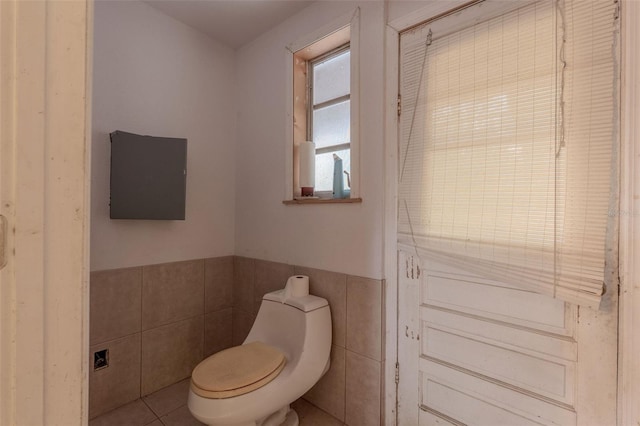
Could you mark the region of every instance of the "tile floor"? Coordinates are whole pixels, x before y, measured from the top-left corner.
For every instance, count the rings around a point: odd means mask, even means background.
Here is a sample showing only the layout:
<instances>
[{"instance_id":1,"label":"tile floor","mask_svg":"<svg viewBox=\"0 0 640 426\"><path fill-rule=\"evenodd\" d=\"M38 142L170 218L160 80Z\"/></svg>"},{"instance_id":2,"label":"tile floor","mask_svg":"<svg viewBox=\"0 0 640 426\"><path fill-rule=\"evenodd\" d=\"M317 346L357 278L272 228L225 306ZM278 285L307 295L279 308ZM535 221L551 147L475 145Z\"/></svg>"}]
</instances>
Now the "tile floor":
<instances>
[{"instance_id":1,"label":"tile floor","mask_svg":"<svg viewBox=\"0 0 640 426\"><path fill-rule=\"evenodd\" d=\"M189 386L189 378L179 382L93 419L89 422L89 426L195 426L203 424L191 416L186 404ZM302 399L291 404L300 417L300 426L344 426L344 424L328 414Z\"/></svg>"}]
</instances>

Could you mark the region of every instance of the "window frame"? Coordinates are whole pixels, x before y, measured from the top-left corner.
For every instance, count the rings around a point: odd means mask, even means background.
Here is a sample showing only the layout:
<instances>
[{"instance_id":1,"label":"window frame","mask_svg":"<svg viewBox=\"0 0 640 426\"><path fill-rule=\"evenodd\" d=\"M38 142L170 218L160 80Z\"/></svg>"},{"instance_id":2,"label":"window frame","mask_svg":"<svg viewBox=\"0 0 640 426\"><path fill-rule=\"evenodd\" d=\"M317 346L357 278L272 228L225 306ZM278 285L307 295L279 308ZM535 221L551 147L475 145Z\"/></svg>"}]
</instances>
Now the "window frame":
<instances>
[{"instance_id":1,"label":"window frame","mask_svg":"<svg viewBox=\"0 0 640 426\"><path fill-rule=\"evenodd\" d=\"M353 12L338 18L301 37L297 40L286 46L286 68L287 78L285 140L285 177L284 196L285 204L296 204L288 201L300 197L300 188L298 184L298 155L297 150L298 144L307 138L306 128L302 137L297 131L301 125L299 114L296 114L296 103L294 87L296 68L296 54L300 54L304 49L309 50L314 44L334 37L342 31L348 31L348 42L350 53L350 117L351 185L350 198L341 202L360 202L359 151L359 125L360 121L359 90L359 28L360 10L358 6ZM345 45L344 41L324 51L328 52ZM310 56L307 60L320 56L321 52ZM307 120L306 115L303 119L306 125Z\"/></svg>"},{"instance_id":2,"label":"window frame","mask_svg":"<svg viewBox=\"0 0 640 426\"><path fill-rule=\"evenodd\" d=\"M314 95L314 87L313 83L314 79L314 67L339 56L350 50L350 43L347 43L317 57L310 59L307 64L307 98L309 101L309 106L307 109L307 140L312 140L313 130L313 113L317 106L313 103ZM348 94L341 97L332 98L317 105L324 106L329 103L333 104L338 103L336 100L351 100L351 89Z\"/></svg>"},{"instance_id":3,"label":"window frame","mask_svg":"<svg viewBox=\"0 0 640 426\"><path fill-rule=\"evenodd\" d=\"M318 104L314 104L314 70L315 66L335 58L347 52L351 53L350 41L347 43L312 58L307 61L307 74L306 79L307 83L307 101L306 130L307 140L313 141L314 121L313 116L315 111L322 108L332 106L347 100L351 103L351 83L349 86L349 94L329 99ZM338 144L326 146L315 150L316 164L318 155L348 149L351 157L351 140ZM319 190L315 189L314 194L323 198L330 198L333 190ZM351 115L349 119L351 122Z\"/></svg>"}]
</instances>

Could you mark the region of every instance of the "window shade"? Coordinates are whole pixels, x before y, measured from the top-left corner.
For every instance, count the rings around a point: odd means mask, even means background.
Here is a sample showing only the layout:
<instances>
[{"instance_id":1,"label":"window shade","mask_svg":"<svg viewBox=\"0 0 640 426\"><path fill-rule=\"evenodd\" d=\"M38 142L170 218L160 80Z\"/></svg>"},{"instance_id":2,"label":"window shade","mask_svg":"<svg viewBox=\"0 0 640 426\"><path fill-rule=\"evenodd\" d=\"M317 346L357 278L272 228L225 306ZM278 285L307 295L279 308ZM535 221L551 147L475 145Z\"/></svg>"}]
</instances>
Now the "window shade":
<instances>
[{"instance_id":1,"label":"window shade","mask_svg":"<svg viewBox=\"0 0 640 426\"><path fill-rule=\"evenodd\" d=\"M402 100L399 193L399 242L412 245L435 260L452 264L493 279L510 282L581 305L598 306L604 290L605 266L617 264L615 214L617 203L617 146L616 7L614 1L568 0L564 2L544 1L530 4L451 32L455 26L445 22L429 23L401 35L401 92Z\"/></svg>"}]
</instances>

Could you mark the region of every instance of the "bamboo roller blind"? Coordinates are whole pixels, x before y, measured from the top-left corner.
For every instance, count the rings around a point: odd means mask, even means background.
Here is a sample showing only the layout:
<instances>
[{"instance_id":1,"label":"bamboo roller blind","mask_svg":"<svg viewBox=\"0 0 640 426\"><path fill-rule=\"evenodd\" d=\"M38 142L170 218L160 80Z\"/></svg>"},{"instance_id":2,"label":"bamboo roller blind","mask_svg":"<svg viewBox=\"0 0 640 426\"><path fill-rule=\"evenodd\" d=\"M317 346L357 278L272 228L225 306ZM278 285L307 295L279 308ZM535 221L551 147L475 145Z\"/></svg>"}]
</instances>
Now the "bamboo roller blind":
<instances>
[{"instance_id":1,"label":"bamboo roller blind","mask_svg":"<svg viewBox=\"0 0 640 426\"><path fill-rule=\"evenodd\" d=\"M497 280L519 283L527 288L582 305L597 307L611 273L605 266L617 265L617 103L616 4L606 0L544 0L456 29L445 21L426 24L401 35L401 90L402 100L399 193L399 241L413 245L428 256Z\"/></svg>"}]
</instances>

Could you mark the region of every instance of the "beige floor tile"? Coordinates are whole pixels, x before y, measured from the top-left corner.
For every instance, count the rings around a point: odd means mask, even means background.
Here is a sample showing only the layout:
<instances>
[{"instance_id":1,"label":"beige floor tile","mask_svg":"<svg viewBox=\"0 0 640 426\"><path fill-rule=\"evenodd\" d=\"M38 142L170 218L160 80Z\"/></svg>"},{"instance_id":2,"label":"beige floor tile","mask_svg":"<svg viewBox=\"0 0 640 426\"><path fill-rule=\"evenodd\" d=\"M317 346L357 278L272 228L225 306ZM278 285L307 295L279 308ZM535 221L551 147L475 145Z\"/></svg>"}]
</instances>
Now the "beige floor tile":
<instances>
[{"instance_id":1,"label":"beige floor tile","mask_svg":"<svg viewBox=\"0 0 640 426\"><path fill-rule=\"evenodd\" d=\"M154 421L156 417L150 409L146 406L142 400L139 399L100 416L90 421L88 426L145 426Z\"/></svg>"},{"instance_id":2,"label":"beige floor tile","mask_svg":"<svg viewBox=\"0 0 640 426\"><path fill-rule=\"evenodd\" d=\"M164 416L160 419L165 426L195 426L204 425L192 416L187 406L185 405L181 407Z\"/></svg>"},{"instance_id":3,"label":"beige floor tile","mask_svg":"<svg viewBox=\"0 0 640 426\"><path fill-rule=\"evenodd\" d=\"M162 422L158 419L155 420L147 425L145 426L164 426Z\"/></svg>"},{"instance_id":4,"label":"beige floor tile","mask_svg":"<svg viewBox=\"0 0 640 426\"><path fill-rule=\"evenodd\" d=\"M190 383L190 377L144 397L143 400L152 410L157 416L162 416L167 414L186 404L187 401Z\"/></svg>"},{"instance_id":5,"label":"beige floor tile","mask_svg":"<svg viewBox=\"0 0 640 426\"><path fill-rule=\"evenodd\" d=\"M303 399L299 399L290 405L297 413L299 418L300 426L344 426L344 423L309 403Z\"/></svg>"}]
</instances>

